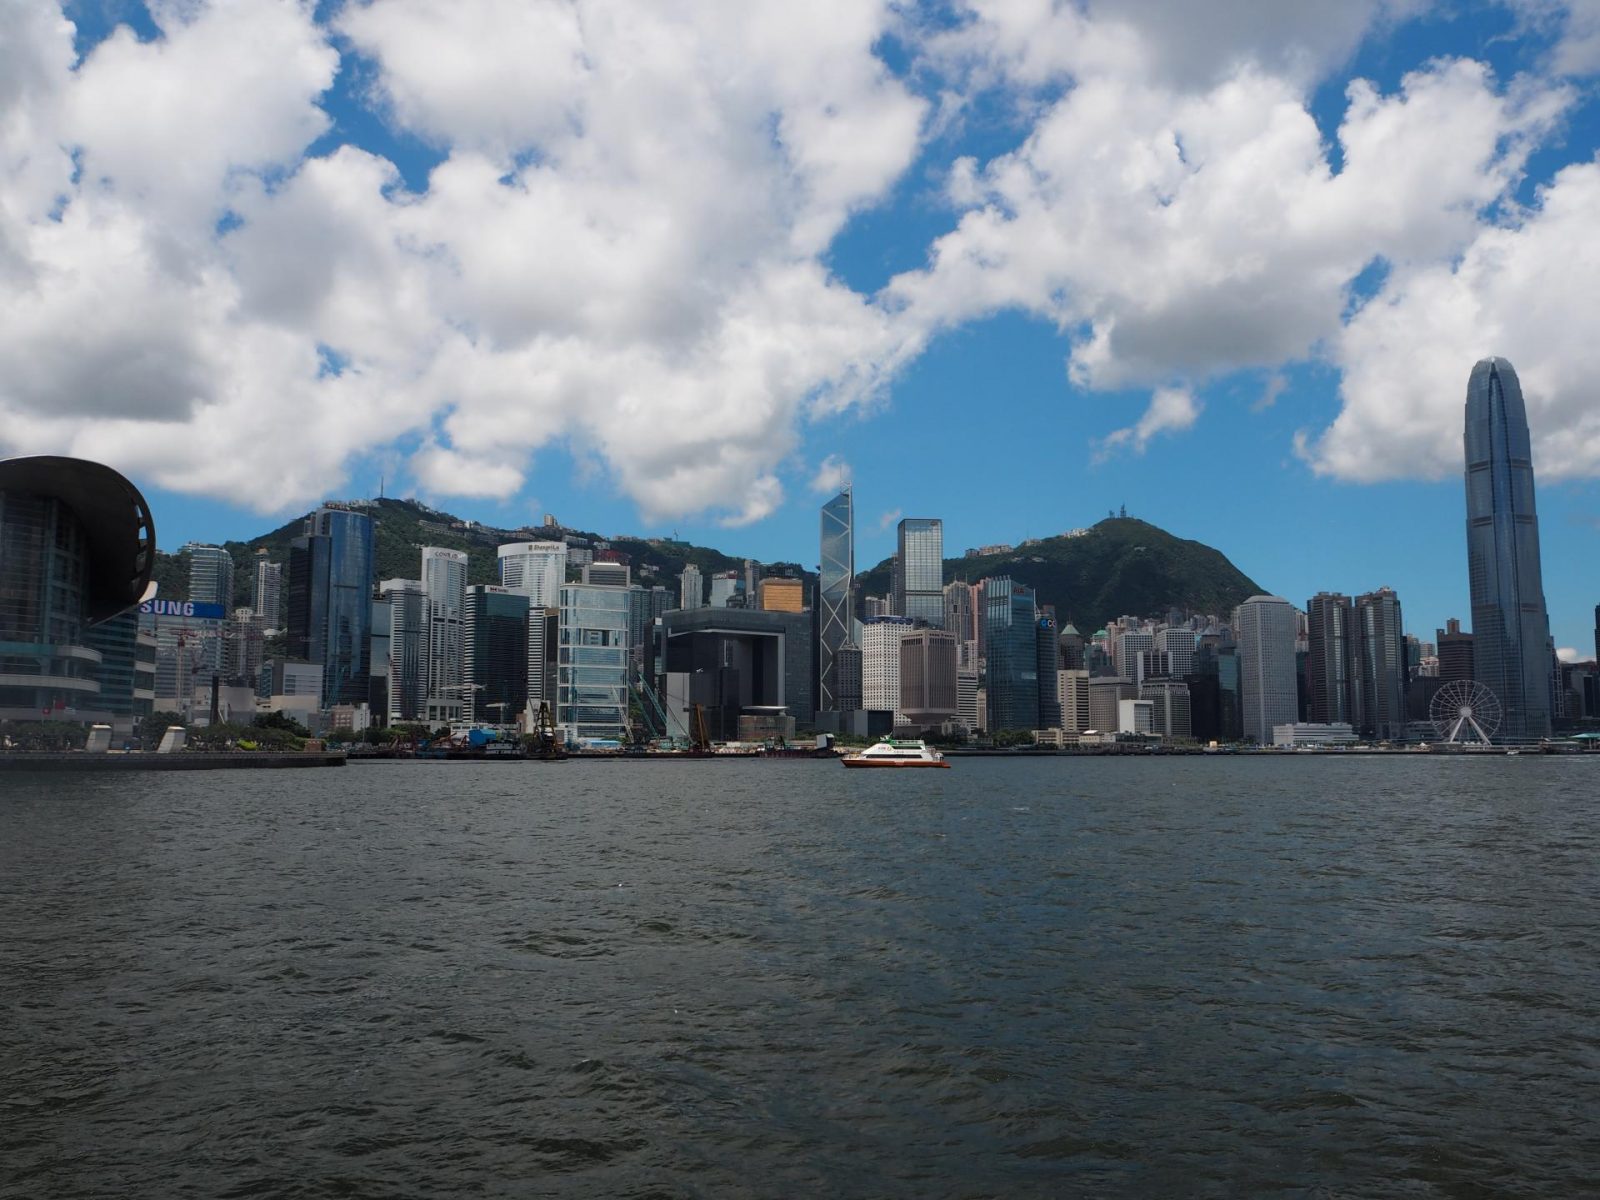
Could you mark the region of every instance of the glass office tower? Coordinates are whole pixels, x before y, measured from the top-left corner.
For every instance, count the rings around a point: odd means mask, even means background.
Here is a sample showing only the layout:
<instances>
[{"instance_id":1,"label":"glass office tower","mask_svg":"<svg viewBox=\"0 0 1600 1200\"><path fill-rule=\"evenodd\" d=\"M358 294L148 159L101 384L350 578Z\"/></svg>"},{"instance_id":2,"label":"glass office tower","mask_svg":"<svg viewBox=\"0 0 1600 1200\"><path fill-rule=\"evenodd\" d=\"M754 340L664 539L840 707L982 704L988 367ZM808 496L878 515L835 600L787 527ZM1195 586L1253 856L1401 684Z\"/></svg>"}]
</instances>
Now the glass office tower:
<instances>
[{"instance_id":1,"label":"glass office tower","mask_svg":"<svg viewBox=\"0 0 1600 1200\"><path fill-rule=\"evenodd\" d=\"M942 524L941 519L907 518L899 521L897 549L894 606L896 613L934 627L942 627L944 618Z\"/></svg>"},{"instance_id":2,"label":"glass office tower","mask_svg":"<svg viewBox=\"0 0 1600 1200\"><path fill-rule=\"evenodd\" d=\"M851 640L853 625L852 597L853 573L853 500L851 488L847 486L839 494L821 507L818 660L818 710L831 712L846 711L845 694L839 675L839 653ZM859 686L851 686L849 698L858 705Z\"/></svg>"},{"instance_id":3,"label":"glass office tower","mask_svg":"<svg viewBox=\"0 0 1600 1200\"><path fill-rule=\"evenodd\" d=\"M373 525L368 514L326 504L308 518L306 534L291 541L289 561L288 655L323 666L322 708L368 701L371 611L374 565Z\"/></svg>"},{"instance_id":4,"label":"glass office tower","mask_svg":"<svg viewBox=\"0 0 1600 1200\"><path fill-rule=\"evenodd\" d=\"M1358 643L1355 633L1355 612L1351 597L1338 593L1322 592L1313 597L1308 604L1308 652L1309 720L1316 723L1346 723L1357 729L1361 725L1358 708L1362 693L1356 684Z\"/></svg>"},{"instance_id":5,"label":"glass office tower","mask_svg":"<svg viewBox=\"0 0 1600 1200\"><path fill-rule=\"evenodd\" d=\"M1498 737L1510 741L1548 736L1551 730L1551 646L1543 588L1529 431L1520 384L1511 364L1502 358L1487 358L1476 363L1469 379L1465 415L1465 474L1469 581L1476 678L1498 696L1505 714Z\"/></svg>"},{"instance_id":6,"label":"glass office tower","mask_svg":"<svg viewBox=\"0 0 1600 1200\"><path fill-rule=\"evenodd\" d=\"M628 633L629 601L627 588L592 584L570 584L560 589L556 723L567 740L624 739L628 733Z\"/></svg>"},{"instance_id":7,"label":"glass office tower","mask_svg":"<svg viewBox=\"0 0 1600 1200\"><path fill-rule=\"evenodd\" d=\"M993 577L984 582L984 623L986 646L988 727L990 731L1036 729L1039 716L1039 679L1037 667L1037 614L1034 591L1005 577Z\"/></svg>"}]
</instances>

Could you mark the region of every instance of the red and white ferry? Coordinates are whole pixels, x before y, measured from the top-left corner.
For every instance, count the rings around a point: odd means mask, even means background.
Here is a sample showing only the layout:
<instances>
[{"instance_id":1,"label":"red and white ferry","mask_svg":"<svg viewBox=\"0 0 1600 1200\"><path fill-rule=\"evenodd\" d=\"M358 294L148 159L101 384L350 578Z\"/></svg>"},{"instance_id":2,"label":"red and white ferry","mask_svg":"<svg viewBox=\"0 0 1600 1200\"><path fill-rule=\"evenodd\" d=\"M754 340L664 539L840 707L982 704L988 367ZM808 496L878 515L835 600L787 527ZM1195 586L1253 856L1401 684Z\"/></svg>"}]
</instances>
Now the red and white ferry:
<instances>
[{"instance_id":1,"label":"red and white ferry","mask_svg":"<svg viewBox=\"0 0 1600 1200\"><path fill-rule=\"evenodd\" d=\"M856 768L876 767L891 768L948 768L950 764L939 751L930 749L922 740L885 738L863 751L845 756L841 760L844 766Z\"/></svg>"}]
</instances>

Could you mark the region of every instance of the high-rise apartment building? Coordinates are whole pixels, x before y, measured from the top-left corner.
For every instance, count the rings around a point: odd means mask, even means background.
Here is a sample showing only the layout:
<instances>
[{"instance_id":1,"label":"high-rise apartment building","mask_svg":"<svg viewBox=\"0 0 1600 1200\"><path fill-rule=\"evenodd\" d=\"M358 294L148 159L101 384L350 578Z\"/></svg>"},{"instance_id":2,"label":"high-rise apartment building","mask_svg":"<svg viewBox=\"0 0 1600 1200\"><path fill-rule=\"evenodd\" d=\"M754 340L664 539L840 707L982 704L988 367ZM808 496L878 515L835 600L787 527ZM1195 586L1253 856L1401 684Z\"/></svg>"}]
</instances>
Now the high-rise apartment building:
<instances>
[{"instance_id":1,"label":"high-rise apartment building","mask_svg":"<svg viewBox=\"0 0 1600 1200\"><path fill-rule=\"evenodd\" d=\"M1239 606L1234 615L1241 678L1243 738L1264 746L1273 745L1273 728L1278 725L1298 722L1298 696L1296 650L1298 622L1294 606L1278 596L1254 596Z\"/></svg>"},{"instance_id":2,"label":"high-rise apartment building","mask_svg":"<svg viewBox=\"0 0 1600 1200\"><path fill-rule=\"evenodd\" d=\"M531 607L554 607L558 602L559 590L566 580L568 548L563 541L533 541L529 542L502 544L497 551L501 585L528 597Z\"/></svg>"},{"instance_id":3,"label":"high-rise apartment building","mask_svg":"<svg viewBox=\"0 0 1600 1200\"><path fill-rule=\"evenodd\" d=\"M1469 583L1476 678L1497 696L1504 712L1498 738L1510 741L1544 737L1551 732L1551 646L1544 595L1529 432L1520 384L1511 364L1503 358L1485 358L1473 366L1467 390L1464 439Z\"/></svg>"},{"instance_id":4,"label":"high-rise apartment building","mask_svg":"<svg viewBox=\"0 0 1600 1200\"><path fill-rule=\"evenodd\" d=\"M898 614L933 627L942 627L944 616L942 532L942 519L906 518L898 523L894 611Z\"/></svg>"},{"instance_id":5,"label":"high-rise apartment building","mask_svg":"<svg viewBox=\"0 0 1600 1200\"><path fill-rule=\"evenodd\" d=\"M255 556L251 607L261 620L265 631L281 630L283 621L282 610L282 564L269 561L266 549L260 549Z\"/></svg>"},{"instance_id":6,"label":"high-rise apartment building","mask_svg":"<svg viewBox=\"0 0 1600 1200\"><path fill-rule=\"evenodd\" d=\"M1360 696L1356 709L1358 720L1357 733L1378 740L1396 740L1403 736L1406 714L1405 696L1407 672L1401 610L1397 595L1391 588L1381 588L1377 591L1357 597L1354 605L1358 668L1356 680Z\"/></svg>"},{"instance_id":7,"label":"high-rise apartment building","mask_svg":"<svg viewBox=\"0 0 1600 1200\"><path fill-rule=\"evenodd\" d=\"M694 564L688 564L680 574L679 608L683 610L692 610L705 606L705 597L702 573Z\"/></svg>"},{"instance_id":8,"label":"high-rise apartment building","mask_svg":"<svg viewBox=\"0 0 1600 1200\"><path fill-rule=\"evenodd\" d=\"M837 661L841 648L852 641L854 622L851 597L854 575L853 528L853 501L851 489L847 487L821 507L820 523L820 566L818 592L818 710L830 712L845 711Z\"/></svg>"},{"instance_id":9,"label":"high-rise apartment building","mask_svg":"<svg viewBox=\"0 0 1600 1200\"><path fill-rule=\"evenodd\" d=\"M367 702L369 687L371 600L374 577L374 536L371 518L364 512L331 503L323 505L308 518L305 534L292 541L287 566L287 657L321 665L322 708Z\"/></svg>"},{"instance_id":10,"label":"high-rise apartment building","mask_svg":"<svg viewBox=\"0 0 1600 1200\"><path fill-rule=\"evenodd\" d=\"M1002 575L985 580L984 628L986 641L988 726L991 731L1035 729L1039 713L1039 688L1037 644L1037 612L1034 591Z\"/></svg>"},{"instance_id":11,"label":"high-rise apartment building","mask_svg":"<svg viewBox=\"0 0 1600 1200\"><path fill-rule=\"evenodd\" d=\"M468 556L463 552L445 548L426 546L421 549L421 581L427 605L428 637L427 682L427 707L430 720L458 719L464 711L463 682L463 626Z\"/></svg>"}]
</instances>

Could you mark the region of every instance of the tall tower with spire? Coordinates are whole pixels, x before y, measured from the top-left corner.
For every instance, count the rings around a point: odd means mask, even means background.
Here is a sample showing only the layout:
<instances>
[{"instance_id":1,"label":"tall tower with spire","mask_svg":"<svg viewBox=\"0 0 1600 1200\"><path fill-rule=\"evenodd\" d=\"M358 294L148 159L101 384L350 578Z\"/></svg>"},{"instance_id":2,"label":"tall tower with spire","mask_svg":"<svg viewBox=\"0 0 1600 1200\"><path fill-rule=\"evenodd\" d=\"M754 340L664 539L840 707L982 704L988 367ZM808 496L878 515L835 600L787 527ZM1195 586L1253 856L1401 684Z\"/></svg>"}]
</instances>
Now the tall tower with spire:
<instances>
[{"instance_id":1,"label":"tall tower with spire","mask_svg":"<svg viewBox=\"0 0 1600 1200\"><path fill-rule=\"evenodd\" d=\"M839 494L822 506L820 536L818 671L819 684L818 709L822 711L842 711L850 690L840 676L840 651L848 647L854 649L853 632L852 589L854 578L853 499L851 486L846 485Z\"/></svg>"},{"instance_id":2,"label":"tall tower with spire","mask_svg":"<svg viewBox=\"0 0 1600 1200\"><path fill-rule=\"evenodd\" d=\"M1529 431L1519 379L1507 359L1495 357L1480 360L1472 370L1467 391L1464 438L1468 560L1475 677L1499 698L1505 715L1498 736L1510 741L1548 736L1551 731L1551 676L1552 652L1544 594Z\"/></svg>"}]
</instances>

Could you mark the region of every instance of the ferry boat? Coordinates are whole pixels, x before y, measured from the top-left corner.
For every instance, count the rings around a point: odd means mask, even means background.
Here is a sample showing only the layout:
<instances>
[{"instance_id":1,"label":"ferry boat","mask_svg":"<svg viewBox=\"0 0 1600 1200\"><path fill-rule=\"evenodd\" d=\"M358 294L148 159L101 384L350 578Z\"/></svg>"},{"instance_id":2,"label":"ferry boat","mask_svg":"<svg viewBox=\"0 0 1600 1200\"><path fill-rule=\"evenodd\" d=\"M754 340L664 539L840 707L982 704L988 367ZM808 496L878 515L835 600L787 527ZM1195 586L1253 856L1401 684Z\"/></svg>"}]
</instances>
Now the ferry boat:
<instances>
[{"instance_id":1,"label":"ferry boat","mask_svg":"<svg viewBox=\"0 0 1600 1200\"><path fill-rule=\"evenodd\" d=\"M950 764L939 751L929 749L923 740L895 739L887 737L863 751L845 756L841 760L844 766L856 768L876 767L887 768L948 768Z\"/></svg>"}]
</instances>

